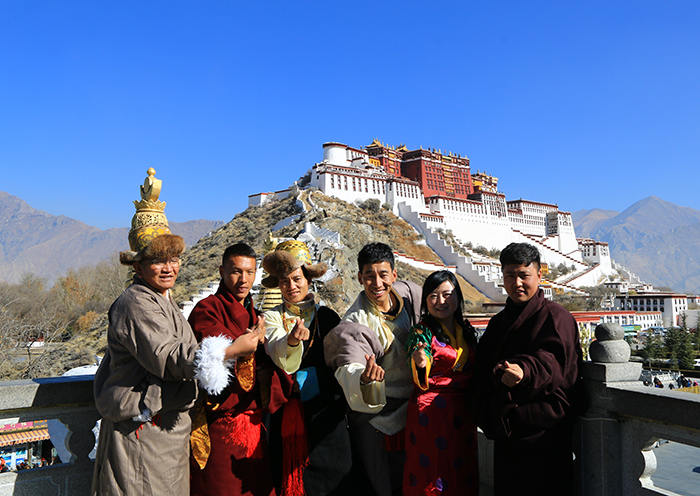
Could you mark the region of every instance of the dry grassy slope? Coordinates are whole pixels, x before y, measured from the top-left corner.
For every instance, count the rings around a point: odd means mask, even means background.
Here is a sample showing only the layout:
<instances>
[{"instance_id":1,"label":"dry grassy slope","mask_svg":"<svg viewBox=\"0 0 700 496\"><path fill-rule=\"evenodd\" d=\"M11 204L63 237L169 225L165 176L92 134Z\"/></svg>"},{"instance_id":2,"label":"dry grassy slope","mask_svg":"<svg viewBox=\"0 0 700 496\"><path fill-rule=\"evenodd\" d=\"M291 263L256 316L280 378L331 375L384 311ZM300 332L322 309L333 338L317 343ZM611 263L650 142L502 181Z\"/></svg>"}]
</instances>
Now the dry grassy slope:
<instances>
[{"instance_id":1,"label":"dry grassy slope","mask_svg":"<svg viewBox=\"0 0 700 496\"><path fill-rule=\"evenodd\" d=\"M183 264L174 295L179 300L186 299L207 283L217 279L220 257L225 247L238 241L246 241L260 254L265 239L273 226L280 221L292 215L299 215L293 222L272 234L277 237L296 237L303 229L305 222L313 222L317 225L340 233L343 247L339 249L325 249L319 257L338 271L338 276L324 284L317 284L315 290L327 304L342 314L354 299L361 288L357 280L357 269L356 256L361 247L372 241L386 242L396 250L421 259L439 262L439 258L429 247L421 243L422 237L406 222L384 209L373 212L334 198L328 197L317 191L304 191L299 198L309 207L309 212L303 213L293 198L272 202L262 207L252 207L239 214L230 222L200 241L183 255ZM396 267L400 277L421 284L429 272L420 270L400 262ZM484 297L464 280L461 284L466 299L476 302L484 301Z\"/></svg>"},{"instance_id":2,"label":"dry grassy slope","mask_svg":"<svg viewBox=\"0 0 700 496\"><path fill-rule=\"evenodd\" d=\"M361 289L357 279L356 254L363 245L371 241L382 241L409 255L426 260L439 261L437 255L420 242L421 238L412 227L386 210L372 212L324 195L316 191L311 193L311 202L305 201L307 205L315 205L306 214L302 213L294 198L273 202L264 207L250 208L239 214L230 222L203 239L183 254L183 264L174 293L175 299L181 302L209 282L217 279L221 255L226 246L239 241L245 241L261 254L264 240L271 228L281 220L299 214L298 219L272 234L279 237L295 237L301 232L306 221L314 221L317 225L341 233L342 249L325 249L320 258L336 269L340 274L325 284L319 283L315 290L326 303L342 315ZM85 331L78 333L67 341L50 345L44 352L31 355L41 369L39 375L59 375L72 367L92 363L96 354L104 354L106 344L107 314L100 314ZM429 273L399 262L397 266L398 277L421 284ZM458 278L466 300L476 303L484 301L484 297L462 278ZM0 377L7 379L25 377L8 363L0 365ZM309 193L304 192L302 199Z\"/></svg>"}]
</instances>

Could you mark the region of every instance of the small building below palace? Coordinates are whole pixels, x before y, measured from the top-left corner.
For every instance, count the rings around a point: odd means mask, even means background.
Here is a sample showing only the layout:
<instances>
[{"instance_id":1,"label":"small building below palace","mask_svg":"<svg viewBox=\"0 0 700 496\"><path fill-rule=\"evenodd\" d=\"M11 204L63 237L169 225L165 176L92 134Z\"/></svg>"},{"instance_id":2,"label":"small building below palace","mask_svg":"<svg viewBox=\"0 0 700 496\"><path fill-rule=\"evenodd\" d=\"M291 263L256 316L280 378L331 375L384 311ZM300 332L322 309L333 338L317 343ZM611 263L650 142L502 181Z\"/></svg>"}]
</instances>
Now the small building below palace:
<instances>
[{"instance_id":1,"label":"small building below palace","mask_svg":"<svg viewBox=\"0 0 700 496\"><path fill-rule=\"evenodd\" d=\"M688 295L676 293L646 292L642 292L635 294L621 294L616 296L614 305L616 310L630 310L636 312L660 312L662 316L662 322L664 327L680 326L682 323L682 317L688 310Z\"/></svg>"}]
</instances>

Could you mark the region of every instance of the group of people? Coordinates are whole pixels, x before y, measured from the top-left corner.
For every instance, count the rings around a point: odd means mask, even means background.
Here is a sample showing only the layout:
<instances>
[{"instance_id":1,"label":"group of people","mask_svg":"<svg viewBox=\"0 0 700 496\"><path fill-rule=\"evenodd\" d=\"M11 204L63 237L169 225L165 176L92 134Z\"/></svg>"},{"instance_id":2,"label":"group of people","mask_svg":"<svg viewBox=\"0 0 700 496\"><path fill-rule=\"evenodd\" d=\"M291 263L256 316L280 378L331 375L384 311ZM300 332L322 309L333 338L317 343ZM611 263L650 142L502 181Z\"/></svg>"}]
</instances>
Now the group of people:
<instances>
[{"instance_id":1,"label":"group of people","mask_svg":"<svg viewBox=\"0 0 700 496\"><path fill-rule=\"evenodd\" d=\"M673 382L669 382L668 387L669 389L693 387L698 386L698 381L693 381L681 374L675 379L676 385L674 386ZM643 384L646 386L652 386L658 388L664 388L664 384L658 376L653 376L652 381L647 380L643 380Z\"/></svg>"},{"instance_id":2,"label":"group of people","mask_svg":"<svg viewBox=\"0 0 700 496\"><path fill-rule=\"evenodd\" d=\"M578 371L581 355L576 324L566 309L545 299L540 288L539 251L529 244L509 244L500 254L507 300L504 310L492 318L481 340L462 312L463 296L456 275L445 270L432 273L421 286L398 279L392 249L384 243L369 243L358 254L358 280L363 289L342 318L332 309L319 304L310 288L327 270L326 264L313 262L307 245L297 240L284 241L262 259L264 287L279 288L284 303L261 314L255 309L250 293L256 276L257 254L243 242L228 247L221 257L219 291L199 302L186 320L169 295L178 275L183 244L181 237L166 233L153 237L140 249L121 258L134 268L134 281L110 307L107 352L95 377L95 398L102 420L93 483L94 495L341 495L345 494L408 495L474 495L478 493L477 424L495 443L495 494L525 491L559 495L572 494L573 461L570 431L577 406Z\"/></svg>"},{"instance_id":3,"label":"group of people","mask_svg":"<svg viewBox=\"0 0 700 496\"><path fill-rule=\"evenodd\" d=\"M16 467L14 470L19 471L37 467L43 467L49 465L49 463L46 459L42 457L39 461L32 466L26 460L22 460L16 463ZM0 457L0 473L8 472L13 470L7 463L3 457ZM50 463L54 464L55 460Z\"/></svg>"}]
</instances>

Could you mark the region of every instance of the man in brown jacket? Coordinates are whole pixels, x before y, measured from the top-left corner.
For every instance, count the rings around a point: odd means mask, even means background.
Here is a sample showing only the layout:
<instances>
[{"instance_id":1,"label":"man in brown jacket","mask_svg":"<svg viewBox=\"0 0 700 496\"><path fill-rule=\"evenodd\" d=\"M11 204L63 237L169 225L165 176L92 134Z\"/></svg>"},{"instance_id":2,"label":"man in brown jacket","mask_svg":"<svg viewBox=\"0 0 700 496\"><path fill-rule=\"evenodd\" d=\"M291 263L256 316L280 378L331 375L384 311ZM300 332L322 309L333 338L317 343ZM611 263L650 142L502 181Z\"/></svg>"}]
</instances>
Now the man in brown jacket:
<instances>
[{"instance_id":1,"label":"man in brown jacket","mask_svg":"<svg viewBox=\"0 0 700 496\"><path fill-rule=\"evenodd\" d=\"M236 358L248 355L257 348L260 335L251 332L235 340L215 337L198 344L187 322L169 295L180 269L180 255L184 249L184 239L170 233L163 210L165 203L157 201L161 182L154 178L155 170L149 169L145 184L141 188L142 201L136 203L137 209L129 236L131 251L120 252L120 262L134 267L134 282L118 297L109 310L109 325L107 335L107 350L95 376L94 391L96 407L102 418L91 493L102 496L149 495L189 496L189 473L188 469L190 426L188 411L197 396L196 378L207 391L219 392L228 384L229 368Z\"/></svg>"},{"instance_id":2,"label":"man in brown jacket","mask_svg":"<svg viewBox=\"0 0 700 496\"><path fill-rule=\"evenodd\" d=\"M508 294L505 309L492 318L478 345L476 371L479 388L477 421L487 437L495 440L494 478L496 495L511 495L525 490L532 494L561 496L573 494L572 425L575 413L581 353L576 323L571 314L558 304L546 300L539 286L541 279L539 251L533 246L525 243L511 243L500 254L505 289Z\"/></svg>"}]
</instances>

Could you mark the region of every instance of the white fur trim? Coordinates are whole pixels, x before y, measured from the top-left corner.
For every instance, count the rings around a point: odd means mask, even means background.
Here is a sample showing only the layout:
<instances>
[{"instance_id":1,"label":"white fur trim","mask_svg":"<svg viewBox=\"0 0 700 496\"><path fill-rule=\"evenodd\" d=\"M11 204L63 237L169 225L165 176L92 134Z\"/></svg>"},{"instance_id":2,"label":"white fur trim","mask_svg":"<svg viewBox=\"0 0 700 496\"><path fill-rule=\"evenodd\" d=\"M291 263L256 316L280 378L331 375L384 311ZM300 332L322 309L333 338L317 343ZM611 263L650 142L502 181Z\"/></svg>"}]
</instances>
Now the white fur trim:
<instances>
[{"instance_id":1,"label":"white fur trim","mask_svg":"<svg viewBox=\"0 0 700 496\"><path fill-rule=\"evenodd\" d=\"M195 356L195 378L199 383L209 394L216 395L220 394L228 384L232 375L229 369L235 364L235 360L224 360L225 354L225 349L234 342L226 336L220 335L218 336L208 337L203 339Z\"/></svg>"}]
</instances>

